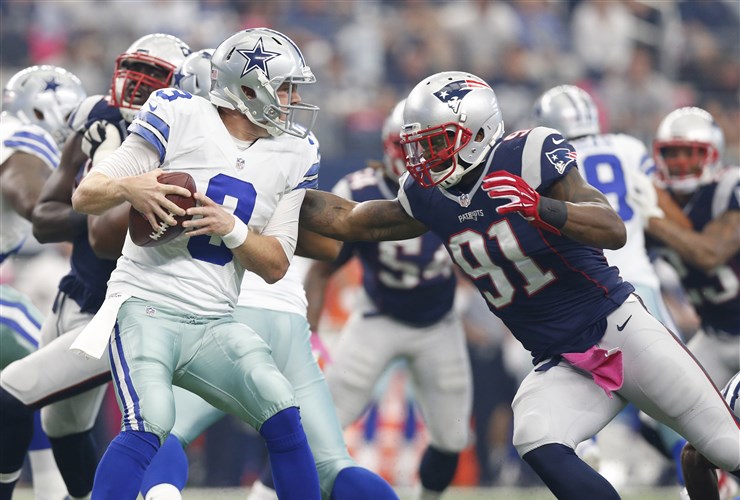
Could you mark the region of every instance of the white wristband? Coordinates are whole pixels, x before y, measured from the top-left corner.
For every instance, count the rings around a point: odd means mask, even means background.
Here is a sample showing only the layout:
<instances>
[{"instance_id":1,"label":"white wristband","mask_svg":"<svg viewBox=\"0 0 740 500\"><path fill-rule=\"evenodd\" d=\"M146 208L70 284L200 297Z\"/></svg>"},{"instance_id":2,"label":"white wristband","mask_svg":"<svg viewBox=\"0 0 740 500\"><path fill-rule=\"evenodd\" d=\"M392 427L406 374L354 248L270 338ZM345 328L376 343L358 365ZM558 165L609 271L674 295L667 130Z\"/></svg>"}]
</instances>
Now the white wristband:
<instances>
[{"instance_id":1,"label":"white wristband","mask_svg":"<svg viewBox=\"0 0 740 500\"><path fill-rule=\"evenodd\" d=\"M248 234L248 226L238 218L234 217L235 222L232 231L222 237L222 240L227 248L231 249L239 247L246 241Z\"/></svg>"}]
</instances>

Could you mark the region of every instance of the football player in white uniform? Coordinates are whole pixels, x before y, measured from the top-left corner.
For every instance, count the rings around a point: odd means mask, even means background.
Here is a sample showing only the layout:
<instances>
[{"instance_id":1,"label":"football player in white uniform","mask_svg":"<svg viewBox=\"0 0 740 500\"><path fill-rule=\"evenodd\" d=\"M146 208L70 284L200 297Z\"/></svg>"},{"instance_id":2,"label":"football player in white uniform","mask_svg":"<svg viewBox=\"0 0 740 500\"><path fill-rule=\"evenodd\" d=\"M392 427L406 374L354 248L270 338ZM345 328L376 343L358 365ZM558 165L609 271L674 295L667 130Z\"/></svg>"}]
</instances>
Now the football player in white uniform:
<instances>
[{"instance_id":1,"label":"football player in white uniform","mask_svg":"<svg viewBox=\"0 0 740 500\"><path fill-rule=\"evenodd\" d=\"M624 222L627 233L627 240L624 246L617 250L603 250L609 264L618 267L621 276L631 283L649 311L673 332L678 332L661 297L660 282L647 253L644 229L652 217L663 217L662 210L658 207L657 193L648 174L655 167L650 152L640 140L625 134L601 134L598 109L592 98L585 90L573 85L561 85L548 90L537 99L533 109L533 116L537 124L557 129L576 149L579 167L586 180L604 194ZM664 424L655 424L660 442L660 451L674 460L680 476L680 453L683 446L683 438Z\"/></svg>"},{"instance_id":2,"label":"football player in white uniform","mask_svg":"<svg viewBox=\"0 0 740 500\"><path fill-rule=\"evenodd\" d=\"M387 483L378 475L357 466L346 448L329 390L314 358L309 340L310 330L306 318L307 302L302 280L306 268L305 259L294 259L282 280L270 285L253 272L245 272L234 314L235 319L253 328L269 346L277 366L294 387L301 410L301 418L317 466L323 498L338 500L381 500L398 498ZM178 387L173 387L177 419L171 433L152 461L143 480L141 491L146 500L179 500L187 479L188 463L182 449L225 414L196 395ZM205 49L193 53L185 59L175 78L177 87L194 95L210 98L210 62L213 50ZM312 257L333 260L337 255L341 245L337 241L300 232L297 251L309 252ZM250 492L250 500L276 499L270 467L266 467ZM306 189L318 187L318 153L312 171L316 175L307 175L303 184ZM318 150L317 139L311 134L311 140Z\"/></svg>"},{"instance_id":3,"label":"football player in white uniform","mask_svg":"<svg viewBox=\"0 0 740 500\"><path fill-rule=\"evenodd\" d=\"M342 426L346 427L362 416L382 375L395 360L404 360L410 377L415 401L419 406L431 440L419 465L420 489L417 493L421 499L438 499L454 478L459 454L469 443L472 405L472 378L462 322L453 309L456 281L452 262L439 238L430 232L417 238L394 242L346 243L335 263L315 262L307 275L306 288L310 305L309 322L317 329L326 286L332 274L354 256L359 256L363 270L363 292L358 304L342 330L331 364L326 368L326 376ZM382 165L353 172L341 179L334 188L334 193L354 201L395 198L400 176L405 172L404 155L400 142L404 101L400 101L383 123L382 136L385 152Z\"/></svg>"},{"instance_id":4,"label":"football player in white uniform","mask_svg":"<svg viewBox=\"0 0 740 500\"><path fill-rule=\"evenodd\" d=\"M61 153L59 149L70 130L66 122L69 114L86 96L82 83L75 75L59 67L46 65L29 67L12 76L3 91L3 110L0 120L0 264L19 250L31 232L32 213L46 180L59 163ZM61 499L67 494L50 449L50 444L41 428L39 412L24 408L3 410L2 426L13 432L0 432L0 482L0 498L9 498L20 474L27 448L33 476L34 495L38 499ZM41 314L28 298L8 285L0 285L0 369L36 350L40 341ZM18 449L20 453L7 453L12 449ZM0 391L0 401L7 395Z\"/></svg>"},{"instance_id":5,"label":"football player in white uniform","mask_svg":"<svg viewBox=\"0 0 740 500\"><path fill-rule=\"evenodd\" d=\"M96 218L73 211L71 197L79 180L90 168L118 146L130 121L152 91L169 86L175 69L191 50L178 38L165 34L152 34L139 38L117 57L109 95L90 96L80 103L68 118L75 133L66 142L59 164L44 185L33 213L33 232L42 243L66 241L72 243L71 271L60 280L54 304L42 327L40 349L11 364L0 375L0 413L22 415L29 408L40 408L43 426L49 437L58 466L72 498L86 498L91 491L98 458L98 449L91 431L97 417L105 391L105 385L111 378L108 360L87 360L71 352L69 348L84 326L88 324L104 301L107 282L115 265L115 256L94 253L90 245L88 229L100 223ZM119 215L123 222L106 220L101 225L124 234L129 214L124 210ZM28 446L15 440L12 447L4 447L4 456L22 456ZM14 436L24 421L0 427L0 434ZM122 238L113 234L101 239L112 241Z\"/></svg>"},{"instance_id":6,"label":"football player in white uniform","mask_svg":"<svg viewBox=\"0 0 740 500\"><path fill-rule=\"evenodd\" d=\"M616 268L608 266L601 249L618 249L627 241L624 224L603 195L579 175L575 150L557 130L541 126L504 135L503 121L493 89L480 78L465 72L442 72L421 80L405 100L403 138L409 176L402 179L397 199L354 203L329 193L309 191L301 208L301 223L307 229L346 241L395 240L417 236L429 228L441 238L456 264L472 279L491 309L533 356L534 368L521 383L513 402L515 448L559 499L619 499L615 488L576 455L574 446L597 433L630 402L687 437L711 462L740 475L740 429L714 385L678 340L642 306L631 284L622 280Z\"/></svg>"},{"instance_id":7,"label":"football player in white uniform","mask_svg":"<svg viewBox=\"0 0 740 500\"><path fill-rule=\"evenodd\" d=\"M253 271L270 284L283 277L295 250L299 210L305 193L304 184L313 175L318 152L309 135L319 108L301 102L297 86L316 82L298 47L284 34L260 27L236 33L220 44L213 54L210 101L178 89L160 89L151 95L130 127L131 135L83 179L73 196L74 208L85 213L100 213L127 201L157 228L157 218L175 226L174 215L186 215L184 210L166 198L167 193L191 196L185 188L157 183L157 177L164 171L185 171L196 180L198 206L186 212L196 217L183 223L188 232L160 246L137 247L128 235L120 258L109 282L106 301L89 327L77 338L77 348L100 357L110 341L110 363L123 417L122 432L111 442L96 472L92 498L136 499L146 467L175 424L173 383L195 393L218 408L235 415L258 430L267 444L278 494L285 499L320 499L318 475L301 422L293 388L276 366L266 343L251 329L232 317L244 271Z\"/></svg>"}]
</instances>

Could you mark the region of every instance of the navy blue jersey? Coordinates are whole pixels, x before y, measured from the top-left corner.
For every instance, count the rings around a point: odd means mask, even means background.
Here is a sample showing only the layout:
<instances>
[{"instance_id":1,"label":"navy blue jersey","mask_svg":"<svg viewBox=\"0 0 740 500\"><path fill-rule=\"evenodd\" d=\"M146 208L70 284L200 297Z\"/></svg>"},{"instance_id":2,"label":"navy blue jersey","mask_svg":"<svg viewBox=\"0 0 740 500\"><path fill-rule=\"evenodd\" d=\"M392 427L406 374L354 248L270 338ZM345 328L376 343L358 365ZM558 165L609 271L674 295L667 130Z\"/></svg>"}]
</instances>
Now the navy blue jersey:
<instances>
[{"instance_id":1,"label":"navy blue jersey","mask_svg":"<svg viewBox=\"0 0 740 500\"><path fill-rule=\"evenodd\" d=\"M683 260L676 252L662 245L660 252L676 270L681 282L701 321L703 327L735 335L740 335L740 253L736 253L726 264L719 266L708 273ZM740 167L732 167L724 170L717 181L699 188L683 211L691 221L695 230L701 232L708 223L725 212L732 210L740 210Z\"/></svg>"},{"instance_id":2,"label":"navy blue jersey","mask_svg":"<svg viewBox=\"0 0 740 500\"><path fill-rule=\"evenodd\" d=\"M116 261L98 258L90 246L87 232L79 235L72 241L71 270L60 282L59 289L78 303L82 312L95 313L104 301L109 277L116 265ZM117 107L110 105L106 97L98 95L89 97L82 102L70 117L70 125L77 132L83 133L92 123L98 120L105 120L118 126L123 138L125 135L126 123ZM84 163L80 168L79 178L83 175L85 168Z\"/></svg>"},{"instance_id":3,"label":"navy blue jersey","mask_svg":"<svg viewBox=\"0 0 740 500\"><path fill-rule=\"evenodd\" d=\"M543 193L576 166L574 148L554 129L540 127L511 134L497 144L487 158L480 177L470 189L464 192L439 188L425 189L406 176L398 198L409 214L425 224L444 241L455 262L474 282L493 313L500 317L516 338L532 353L535 363L566 352L583 352L598 342L605 332L607 315L621 305L635 288L620 278L617 268L609 266L601 250L539 229L529 224L518 214L500 215L495 210L509 200L492 200L480 187L484 176L497 170L504 170L520 176L539 192Z\"/></svg>"},{"instance_id":4,"label":"navy blue jersey","mask_svg":"<svg viewBox=\"0 0 740 500\"><path fill-rule=\"evenodd\" d=\"M456 284L456 279L452 269L452 263L440 239L431 232L420 237L401 241L345 243L336 264L341 265L355 255L359 257L363 270L363 287L380 314L386 315L410 325L423 326L433 324L449 313L453 306ZM387 179L380 171L368 168L346 175L334 189L335 193L359 202L370 200L395 198L398 186Z\"/></svg>"}]
</instances>

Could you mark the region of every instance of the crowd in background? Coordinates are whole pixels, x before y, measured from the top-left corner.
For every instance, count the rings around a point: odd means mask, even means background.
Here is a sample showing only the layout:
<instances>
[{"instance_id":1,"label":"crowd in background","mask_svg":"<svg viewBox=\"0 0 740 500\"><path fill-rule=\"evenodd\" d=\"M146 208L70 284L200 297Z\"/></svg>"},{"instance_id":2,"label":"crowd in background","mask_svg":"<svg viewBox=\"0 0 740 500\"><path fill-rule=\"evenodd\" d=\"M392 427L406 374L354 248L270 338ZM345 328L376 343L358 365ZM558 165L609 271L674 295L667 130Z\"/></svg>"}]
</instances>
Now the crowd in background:
<instances>
[{"instance_id":1,"label":"crowd in background","mask_svg":"<svg viewBox=\"0 0 740 500\"><path fill-rule=\"evenodd\" d=\"M726 133L728 162L735 163L740 155L738 96L740 85L740 11L735 0L448 0L285 0L57 1L8 0L0 3L0 55L4 82L18 68L33 64L54 63L78 74L91 94L107 92L115 58L137 37L158 31L177 35L194 49L215 47L225 35L245 27L270 26L289 34L300 46L319 83L301 90L304 100L322 106L315 130L323 148L322 188L328 189L345 173L380 155L379 132L382 121L394 104L422 78L437 71L455 69L473 72L494 86L509 131L530 126L529 113L533 101L542 90L561 83L576 83L595 95L602 109L605 131L624 131L650 142L660 118L673 108L694 103L712 113Z\"/></svg>"},{"instance_id":2,"label":"crowd in background","mask_svg":"<svg viewBox=\"0 0 740 500\"><path fill-rule=\"evenodd\" d=\"M390 109L423 77L442 70L466 70L486 79L496 92L508 131L533 126L529 115L535 98L545 89L565 82L585 87L598 101L604 131L626 132L649 143L661 118L677 106L696 105L710 111L726 134L726 164L737 164L740 151L740 8L735 0L448 0L284 0L60 1L6 0L0 3L0 79L3 85L16 70L29 65L48 63L66 67L81 78L89 94L107 93L116 56L142 35L158 32L175 34L195 49L214 47L227 35L243 27L271 26L291 36L301 48L319 83L301 88L302 99L322 107L315 130L321 144L322 164L320 187L328 190L343 175L382 155L380 128ZM193 454L193 483L228 484L244 478L244 470L258 470L264 455L261 446L248 446L249 433L232 420L225 420ZM26 287L46 312L60 277L67 270L67 257L57 254L34 262L34 269L2 269L0 281L24 280L35 285ZM497 344L482 338L470 343L472 354L485 360L500 357ZM252 449L253 455L241 455L252 464L218 461L227 446L236 450ZM101 438L117 430L102 426ZM692 317L683 321L691 329Z\"/></svg>"}]
</instances>

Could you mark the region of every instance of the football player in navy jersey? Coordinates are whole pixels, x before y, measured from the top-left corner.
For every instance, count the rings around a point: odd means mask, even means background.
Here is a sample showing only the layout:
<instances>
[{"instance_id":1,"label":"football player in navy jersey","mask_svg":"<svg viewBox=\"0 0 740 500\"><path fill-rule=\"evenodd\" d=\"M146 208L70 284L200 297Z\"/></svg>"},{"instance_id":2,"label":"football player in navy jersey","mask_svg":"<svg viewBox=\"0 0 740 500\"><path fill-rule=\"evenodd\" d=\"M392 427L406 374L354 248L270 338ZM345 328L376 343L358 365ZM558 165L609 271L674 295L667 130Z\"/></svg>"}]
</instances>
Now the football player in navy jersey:
<instances>
[{"instance_id":1,"label":"football player in navy jersey","mask_svg":"<svg viewBox=\"0 0 740 500\"><path fill-rule=\"evenodd\" d=\"M45 65L25 68L11 77L3 90L3 110L0 120L0 263L4 262L19 251L32 231L32 214L47 178L58 165L61 153L59 149L70 130L66 123L68 115L87 96L82 84L76 76L60 67ZM54 461L49 442L42 429L39 413L22 407L14 409L2 406L0 412L0 450L19 449L18 453L0 453L0 498L8 498L20 474L27 448L33 479L34 495L37 500L59 499L66 495L64 483ZM41 340L40 328L43 317L28 297L4 283L0 288L0 370L35 350ZM0 405L6 398L0 391Z\"/></svg>"},{"instance_id":2,"label":"football player in navy jersey","mask_svg":"<svg viewBox=\"0 0 740 500\"><path fill-rule=\"evenodd\" d=\"M50 438L55 457L71 498L84 498L91 492L97 459L97 450L91 432L105 392L105 384L112 378L107 360L90 360L69 351L69 347L102 304L110 275L115 266L115 255L95 255L88 240L88 224L100 224L96 219L74 211L71 202L72 191L90 167L119 146L127 125L152 91L169 86L174 70L190 51L189 47L176 37L164 34L142 36L117 58L110 95L87 97L71 114L68 121L75 132L66 142L59 165L45 184L33 213L33 232L40 242L72 242L71 271L61 280L52 311L43 324L41 349L8 366L0 377L0 413L21 415L13 426L3 425L0 434L17 435L29 419L31 409L41 408L43 426ZM127 209L102 223L110 229L110 242L120 241L127 224ZM23 456L28 445L15 440L13 447L3 448L5 457Z\"/></svg>"},{"instance_id":3,"label":"football player in navy jersey","mask_svg":"<svg viewBox=\"0 0 740 500\"><path fill-rule=\"evenodd\" d=\"M649 312L673 331L677 331L662 299L659 279L654 269L645 244L644 228L655 216L661 219L664 215L658 205L657 193L648 174L654 167L652 156L646 146L637 138L624 134L602 133L599 121L599 112L593 99L585 90L573 85L560 85L545 92L536 100L532 114L538 124L558 129L577 151L579 166L586 180L603 193L623 220L627 231L627 243L619 250L605 250L604 253L610 265L618 267L621 276L632 284ZM658 425L655 431L651 426L641 431L656 434L654 442L661 453L674 460L680 475L680 454L685 441L675 432L663 425Z\"/></svg>"},{"instance_id":4,"label":"football player in navy jersey","mask_svg":"<svg viewBox=\"0 0 740 500\"><path fill-rule=\"evenodd\" d=\"M738 486L728 483L734 479L726 475L717 475L716 466L709 461L688 442L683 449L681 457L686 485L680 496L681 500L689 499L694 500L721 500L734 497ZM721 392L727 404L736 416L740 420L740 371L725 385Z\"/></svg>"},{"instance_id":5,"label":"football player in navy jersey","mask_svg":"<svg viewBox=\"0 0 740 500\"><path fill-rule=\"evenodd\" d=\"M723 167L724 139L722 131L707 111L695 107L684 107L676 110L667 115L659 125L654 140L654 153L658 183L663 184L691 221L694 228L684 228L670 220L652 219L647 229L649 234L663 244L661 254L675 269L701 321L701 329L689 340L688 347L703 365L715 384L722 387L740 368L740 243L740 166Z\"/></svg>"},{"instance_id":6,"label":"football player in navy jersey","mask_svg":"<svg viewBox=\"0 0 740 500\"><path fill-rule=\"evenodd\" d=\"M331 363L326 369L326 376L342 426L346 427L360 417L370 401L379 379L394 360L405 360L415 398L419 405L431 439L420 465L421 499L438 498L451 482L455 473L459 454L469 442L472 399L472 378L462 322L453 310L456 281L452 262L439 238L431 232L417 238L400 241L345 243L336 262L314 262L305 281L309 305L309 322L316 331L323 302L323 295L330 276L354 256L359 256L363 271L363 294L343 329ZM385 154L382 164L351 173L336 183L334 193L354 201L395 199L400 175L405 171L404 156L400 141L404 101L400 101L385 122L382 131Z\"/></svg>"},{"instance_id":7,"label":"football player in navy jersey","mask_svg":"<svg viewBox=\"0 0 740 500\"><path fill-rule=\"evenodd\" d=\"M586 183L579 173L574 148L554 129L539 127L504 135L503 121L494 92L482 79L464 72L442 72L422 80L407 97L402 138L406 152L408 176L402 179L397 199L354 203L328 193L310 192L303 203L301 222L306 228L341 240L393 240L414 237L430 230L440 237L456 264L474 282L490 307L532 355L534 368L522 383L513 402L515 448L559 499L620 498L610 483L574 454L575 445L597 433L629 402L688 438L701 453L720 467L740 475L740 429L716 388L701 367L674 336L644 308L633 289L605 259L602 249L619 249L626 241L625 226L602 193Z\"/></svg>"},{"instance_id":8,"label":"football player in navy jersey","mask_svg":"<svg viewBox=\"0 0 740 500\"><path fill-rule=\"evenodd\" d=\"M691 221L693 228L687 229L670 220L651 219L647 232L661 243L660 254L676 271L700 319L700 329L686 344L718 387L724 385L740 368L740 233L740 167L734 166L723 167L724 134L708 111L694 107L685 107L673 111L661 121L654 139L654 154L656 165L657 181L665 187Z\"/></svg>"}]
</instances>

